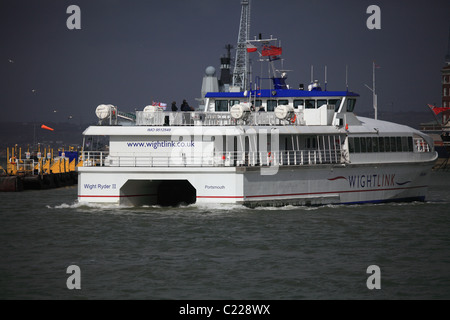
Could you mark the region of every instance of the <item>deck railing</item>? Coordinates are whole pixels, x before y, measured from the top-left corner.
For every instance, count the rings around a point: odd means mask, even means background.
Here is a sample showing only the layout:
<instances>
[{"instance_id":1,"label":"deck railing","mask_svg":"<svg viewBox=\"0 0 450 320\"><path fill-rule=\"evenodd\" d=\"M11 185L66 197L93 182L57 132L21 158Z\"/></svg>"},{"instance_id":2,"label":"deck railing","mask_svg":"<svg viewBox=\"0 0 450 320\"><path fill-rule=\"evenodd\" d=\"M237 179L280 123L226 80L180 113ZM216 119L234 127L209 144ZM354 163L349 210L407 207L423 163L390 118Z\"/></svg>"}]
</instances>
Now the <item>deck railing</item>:
<instances>
[{"instance_id":1,"label":"deck railing","mask_svg":"<svg viewBox=\"0 0 450 320\"><path fill-rule=\"evenodd\" d=\"M419 153L426 152L431 152L432 150L427 142L422 138L414 138L414 143L416 147L417 152L421 152Z\"/></svg>"},{"instance_id":2,"label":"deck railing","mask_svg":"<svg viewBox=\"0 0 450 320\"><path fill-rule=\"evenodd\" d=\"M111 155L107 152L95 151L88 151L83 153L83 167L101 166L118 167L219 167L223 166L228 167L251 166L292 166L307 165L334 164L345 163L340 150L287 150L289 151L269 152L234 152L212 153L183 153L175 155L171 154L151 154Z\"/></svg>"},{"instance_id":3,"label":"deck railing","mask_svg":"<svg viewBox=\"0 0 450 320\"><path fill-rule=\"evenodd\" d=\"M136 111L136 125L159 126L169 125L172 126L217 126L254 125L305 125L302 110L297 110L294 117L290 119L281 120L276 117L274 112L250 112L245 119L235 119L232 117L230 112L203 112L199 111L187 112L150 112Z\"/></svg>"}]
</instances>

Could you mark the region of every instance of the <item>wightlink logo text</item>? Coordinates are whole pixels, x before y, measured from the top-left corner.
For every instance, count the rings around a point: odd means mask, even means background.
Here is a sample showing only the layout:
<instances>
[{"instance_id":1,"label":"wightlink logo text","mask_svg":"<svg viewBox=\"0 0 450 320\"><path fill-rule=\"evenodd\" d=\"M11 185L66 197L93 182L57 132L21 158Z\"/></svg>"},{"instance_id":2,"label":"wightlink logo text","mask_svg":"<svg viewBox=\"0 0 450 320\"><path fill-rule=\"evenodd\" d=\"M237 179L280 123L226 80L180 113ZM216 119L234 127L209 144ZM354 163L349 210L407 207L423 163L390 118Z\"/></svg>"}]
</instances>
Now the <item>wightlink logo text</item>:
<instances>
[{"instance_id":1,"label":"wightlink logo text","mask_svg":"<svg viewBox=\"0 0 450 320\"><path fill-rule=\"evenodd\" d=\"M359 188L388 187L395 185L394 179L396 174L373 174L371 175L354 175L348 177L348 181L351 188Z\"/></svg>"},{"instance_id":2,"label":"wightlink logo text","mask_svg":"<svg viewBox=\"0 0 450 320\"><path fill-rule=\"evenodd\" d=\"M365 188L379 188L397 186L402 186L411 182L411 181L398 182L395 178L396 174L362 174L360 175L340 176L328 179L330 181L342 180L346 180L349 184L350 188L356 188L360 189Z\"/></svg>"}]
</instances>

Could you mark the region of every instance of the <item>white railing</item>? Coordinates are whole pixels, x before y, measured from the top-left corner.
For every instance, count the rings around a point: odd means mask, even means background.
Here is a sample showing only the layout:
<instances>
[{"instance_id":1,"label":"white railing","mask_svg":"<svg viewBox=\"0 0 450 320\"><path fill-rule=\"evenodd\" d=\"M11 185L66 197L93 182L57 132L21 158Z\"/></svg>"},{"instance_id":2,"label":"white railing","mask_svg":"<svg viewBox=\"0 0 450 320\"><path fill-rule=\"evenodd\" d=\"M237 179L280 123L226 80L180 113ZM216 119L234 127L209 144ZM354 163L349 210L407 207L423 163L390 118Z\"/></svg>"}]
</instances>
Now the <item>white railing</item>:
<instances>
[{"instance_id":1,"label":"white railing","mask_svg":"<svg viewBox=\"0 0 450 320\"><path fill-rule=\"evenodd\" d=\"M248 114L246 119L237 120L232 117L230 112L202 112L198 111L188 112L150 112L136 111L136 125L161 126L167 125L174 126L190 126L194 125L199 126L219 126L252 125L305 125L302 110L299 110L294 118L289 120L281 120L276 117L274 112L252 112Z\"/></svg>"},{"instance_id":2,"label":"white railing","mask_svg":"<svg viewBox=\"0 0 450 320\"><path fill-rule=\"evenodd\" d=\"M422 138L414 138L414 142L416 147L416 150L419 152L431 152L431 149L428 143Z\"/></svg>"},{"instance_id":3,"label":"white railing","mask_svg":"<svg viewBox=\"0 0 450 320\"><path fill-rule=\"evenodd\" d=\"M153 154L145 155L141 154L121 155L109 155L108 152L94 151L83 152L83 167L101 166L118 167L218 167L223 166L227 167L248 166L290 166L307 165L334 164L345 163L340 150L333 150L332 152L325 150L288 150L290 151L268 152L234 152L212 153L183 153L175 155L171 154Z\"/></svg>"}]
</instances>

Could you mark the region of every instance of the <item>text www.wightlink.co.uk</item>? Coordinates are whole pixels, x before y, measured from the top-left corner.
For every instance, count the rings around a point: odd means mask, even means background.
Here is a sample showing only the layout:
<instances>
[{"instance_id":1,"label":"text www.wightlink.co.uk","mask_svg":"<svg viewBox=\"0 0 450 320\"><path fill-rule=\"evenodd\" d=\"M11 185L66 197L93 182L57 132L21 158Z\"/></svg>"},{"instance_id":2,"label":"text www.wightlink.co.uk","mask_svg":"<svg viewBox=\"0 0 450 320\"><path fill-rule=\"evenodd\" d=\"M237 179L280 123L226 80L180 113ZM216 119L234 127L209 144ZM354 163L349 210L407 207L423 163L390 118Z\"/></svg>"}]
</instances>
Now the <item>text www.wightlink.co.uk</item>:
<instances>
[{"instance_id":1,"label":"text www.wightlink.co.uk","mask_svg":"<svg viewBox=\"0 0 450 320\"><path fill-rule=\"evenodd\" d=\"M165 148L186 147L195 147L195 142L193 141L154 141L150 142L127 142L127 147L134 147L151 148L156 149L161 148Z\"/></svg>"}]
</instances>

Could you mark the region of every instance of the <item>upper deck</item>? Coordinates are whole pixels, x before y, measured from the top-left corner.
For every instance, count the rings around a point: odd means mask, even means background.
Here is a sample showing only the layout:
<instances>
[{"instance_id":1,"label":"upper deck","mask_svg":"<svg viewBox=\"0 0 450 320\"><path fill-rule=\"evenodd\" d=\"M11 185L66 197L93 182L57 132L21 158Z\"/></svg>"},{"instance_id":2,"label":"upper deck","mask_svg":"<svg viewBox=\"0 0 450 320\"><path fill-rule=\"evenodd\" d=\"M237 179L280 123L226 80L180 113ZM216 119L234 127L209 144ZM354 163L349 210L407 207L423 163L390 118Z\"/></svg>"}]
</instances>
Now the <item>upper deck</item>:
<instances>
[{"instance_id":1,"label":"upper deck","mask_svg":"<svg viewBox=\"0 0 450 320\"><path fill-rule=\"evenodd\" d=\"M355 107L358 94L346 91L308 91L287 89L265 90L238 92L211 92L206 94L204 105L192 112L167 112L156 106L148 106L142 111L136 111L133 115L121 113L113 105L100 105L96 112L101 125L119 125L125 121L126 125L149 126L234 126L238 125L263 126L343 126L347 124L360 124L353 113Z\"/></svg>"}]
</instances>

